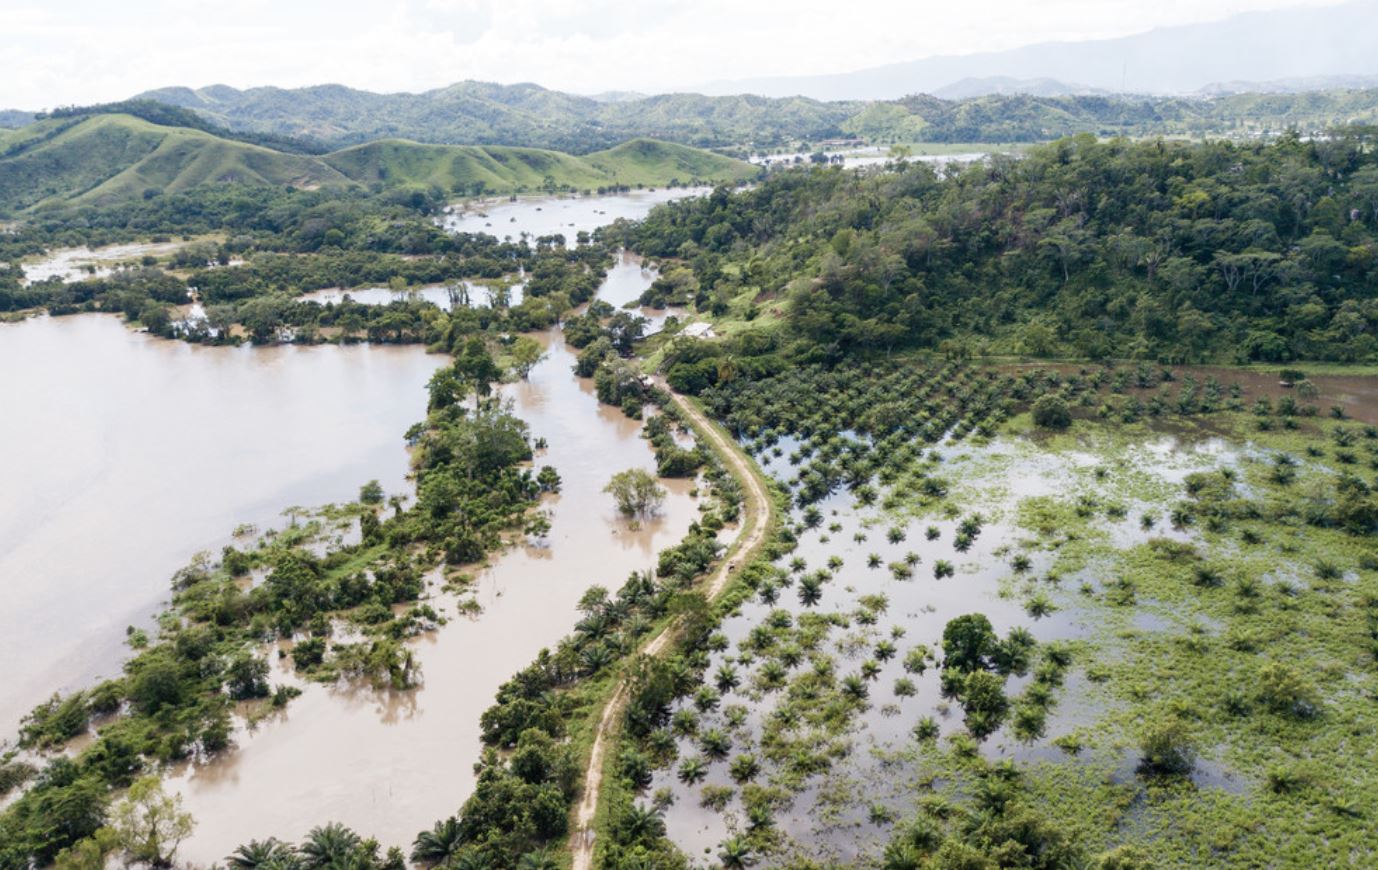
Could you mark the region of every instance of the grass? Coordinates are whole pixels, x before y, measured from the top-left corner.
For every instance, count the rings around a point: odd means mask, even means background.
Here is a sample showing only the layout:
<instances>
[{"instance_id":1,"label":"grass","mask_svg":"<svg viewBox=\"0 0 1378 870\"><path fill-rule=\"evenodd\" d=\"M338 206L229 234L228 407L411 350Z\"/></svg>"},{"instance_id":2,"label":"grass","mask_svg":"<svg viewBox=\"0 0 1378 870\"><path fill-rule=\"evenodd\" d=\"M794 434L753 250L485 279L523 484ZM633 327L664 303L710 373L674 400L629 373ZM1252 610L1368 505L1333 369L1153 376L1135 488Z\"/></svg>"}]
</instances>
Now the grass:
<instances>
[{"instance_id":1,"label":"grass","mask_svg":"<svg viewBox=\"0 0 1378 870\"><path fill-rule=\"evenodd\" d=\"M439 187L448 193L482 189L492 193L535 191L549 186L584 190L610 186L647 186L690 181L737 181L754 177L757 170L749 164L682 145L641 139L580 157L553 151L530 148L429 145L395 139L380 140L318 157L284 153L190 129L159 126L129 115L111 115L44 121L7 135L0 145L0 209L16 212L44 205L112 203L137 199L148 191L179 192L214 184L291 185L305 188L380 184L390 187Z\"/></svg>"}]
</instances>

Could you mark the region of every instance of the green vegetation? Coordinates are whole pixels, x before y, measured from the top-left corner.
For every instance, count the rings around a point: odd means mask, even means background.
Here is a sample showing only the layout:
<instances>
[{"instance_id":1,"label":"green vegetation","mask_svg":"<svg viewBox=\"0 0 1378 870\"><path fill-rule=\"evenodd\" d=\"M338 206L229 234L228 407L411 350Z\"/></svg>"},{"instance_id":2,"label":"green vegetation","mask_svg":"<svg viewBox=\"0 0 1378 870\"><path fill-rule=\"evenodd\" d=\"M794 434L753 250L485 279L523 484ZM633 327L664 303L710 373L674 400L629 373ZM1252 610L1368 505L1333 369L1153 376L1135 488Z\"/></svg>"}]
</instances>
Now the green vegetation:
<instances>
[{"instance_id":1,"label":"green vegetation","mask_svg":"<svg viewBox=\"0 0 1378 870\"><path fill-rule=\"evenodd\" d=\"M191 109L222 126L239 130L348 143L398 135L426 142L485 145L494 144L549 148L582 155L631 139L651 137L704 148L721 148L752 143L761 148L782 146L799 139L827 139L839 135L839 125L859 104L821 102L804 98L770 99L751 96L709 97L693 94L669 94L608 103L525 84L507 86L480 82L464 82L420 94L377 94L336 86L297 89L259 88L248 90L170 88L146 93L141 97Z\"/></svg>"},{"instance_id":2,"label":"green vegetation","mask_svg":"<svg viewBox=\"0 0 1378 870\"><path fill-rule=\"evenodd\" d=\"M0 214L11 214L42 206L122 203L164 193L177 193L210 185L291 186L305 189L376 185L393 188L438 188L447 193L470 195L531 191L584 190L607 187L740 180L754 176L757 170L746 164L681 145L641 139L580 157L546 150L500 146L470 147L419 144L400 140L382 140L320 156L288 152L221 137L204 130L156 124L131 115L99 113L47 119L5 137L0 158Z\"/></svg>"},{"instance_id":3,"label":"green vegetation","mask_svg":"<svg viewBox=\"0 0 1378 870\"><path fill-rule=\"evenodd\" d=\"M729 821L721 851L788 863L817 855L817 841L844 848L885 831L881 866L1200 866L1248 866L1270 860L1340 862L1364 853L1375 786L1353 756L1349 735L1373 728L1373 586L1378 577L1378 495L1355 472L1362 456L1378 467L1378 428L1321 417L1314 406L1250 395L1235 385L1151 366L1054 371L904 363L807 368L733 379L704 390L704 401L763 461L783 463L786 442L799 555L773 565L753 584L761 603L721 622L704 666L716 684L667 709L663 728L637 747L652 769L636 779L655 812L667 814L694 797ZM831 531L889 529L890 547L901 549L914 523L946 523L960 566L961 594L947 602L939 584L912 591L913 578L851 569ZM912 737L872 747L876 768L845 750L864 721L872 729L895 715L913 724ZM885 619L893 598L934 602L947 623L939 636L912 638L916 620ZM1075 640L1036 641L1051 610L1071 610L1092 629ZM1034 434L1031 409L1050 396L1074 412L1067 430ZM1064 760L1014 751L1015 761L992 762L984 746L998 735L1001 745L1057 748ZM733 794L708 784L723 740L731 743ZM1030 614L1000 639L979 606L1012 617L1007 598ZM962 730L944 735L936 716L950 701L961 707ZM1023 496L1005 482L1047 479L1051 495ZM1161 443L1160 423L1180 439L1167 456L1139 445ZM1006 674L1031 674L1018 696L1007 695ZM797 586L801 607L785 606L779 590ZM877 695L897 661L893 700ZM826 523L815 505L826 497L838 522ZM870 816L839 830L826 820ZM743 725L748 703L759 725ZM827 569L807 570L826 554Z\"/></svg>"},{"instance_id":4,"label":"green vegetation","mask_svg":"<svg viewBox=\"0 0 1378 870\"><path fill-rule=\"evenodd\" d=\"M1297 129L1313 133L1341 124L1378 122L1378 90L1340 90L1287 94L1233 94L1210 98L1166 97L989 95L951 101L922 94L883 102L824 102L800 97L772 99L746 95L714 97L672 93L605 103L528 84L508 86L466 81L420 94L376 94L335 86L296 89L167 88L140 96L193 110L219 126L253 133L351 143L398 135L426 142L523 145L585 154L633 138L648 136L700 147L769 149L853 135L875 142L1038 142L1085 132L1103 136L1238 136Z\"/></svg>"},{"instance_id":5,"label":"green vegetation","mask_svg":"<svg viewBox=\"0 0 1378 870\"><path fill-rule=\"evenodd\" d=\"M1378 260L1378 169L1369 137L1355 133L1306 143L1291 137L1270 145L1097 142L1086 136L1035 149L1022 158L999 157L941 177L925 164L864 175L833 168L781 173L749 191L678 202L657 210L641 225L611 228L605 235L653 257L678 257L694 271L691 296L699 310L724 320L733 341L715 346L687 342L666 352L672 382L687 390L716 380L719 363L731 357L738 372L771 365L782 350L797 360L836 362L847 356L919 348L948 353L1236 362L1311 359L1367 361L1378 355L1378 304L1371 291Z\"/></svg>"},{"instance_id":6,"label":"green vegetation","mask_svg":"<svg viewBox=\"0 0 1378 870\"><path fill-rule=\"evenodd\" d=\"M633 468L615 474L605 488L605 492L612 495L620 513L629 518L644 518L657 512L663 503L666 492L650 474L640 469Z\"/></svg>"},{"instance_id":7,"label":"green vegetation","mask_svg":"<svg viewBox=\"0 0 1378 870\"><path fill-rule=\"evenodd\" d=\"M418 675L404 639L437 626L437 615L424 603L394 614L394 606L418 601L425 589L423 575L434 566L474 564L502 545L504 536L521 530L539 493L558 484L558 476L536 474L524 464L533 456L525 426L489 395L491 382L502 375L479 337L471 337L456 353L456 362L436 375L447 389L432 389L428 418L407 434L413 446L418 496L408 508L398 499L388 515L369 486L361 503L330 509L303 525L295 508L289 528L265 535L251 548L226 547L217 562L204 554L174 577L172 609L160 619L158 636L124 664L124 676L39 706L23 722L20 745L29 749L59 746L87 731L93 718L106 718L94 739L71 760L58 756L40 771L30 787L0 815L0 868L51 862L63 849L87 849L83 842L109 822L119 831L152 814L167 818L150 786L143 787L150 806L111 813L107 808L111 792L137 782L158 764L222 751L229 743L233 702L252 699L274 707L289 703L294 690L270 685L268 663L258 655L265 639L297 638L291 658L299 674L325 682L345 678L401 689L414 685ZM351 533L345 542L319 553L315 546L319 531L338 528ZM158 850L165 849L171 834L162 833Z\"/></svg>"}]
</instances>

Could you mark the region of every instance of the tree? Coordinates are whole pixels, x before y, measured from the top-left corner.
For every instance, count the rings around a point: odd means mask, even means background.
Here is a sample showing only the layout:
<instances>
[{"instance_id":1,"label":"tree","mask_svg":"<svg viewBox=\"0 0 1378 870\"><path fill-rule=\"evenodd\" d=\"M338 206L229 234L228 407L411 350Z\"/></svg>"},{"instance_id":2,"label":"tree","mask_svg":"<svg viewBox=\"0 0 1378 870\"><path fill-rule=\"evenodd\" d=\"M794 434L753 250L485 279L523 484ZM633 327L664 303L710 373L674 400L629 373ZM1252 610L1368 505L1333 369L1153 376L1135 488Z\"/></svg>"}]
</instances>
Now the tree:
<instances>
[{"instance_id":1,"label":"tree","mask_svg":"<svg viewBox=\"0 0 1378 870\"><path fill-rule=\"evenodd\" d=\"M527 379L531 371L546 355L544 350L538 341L528 336L519 336L513 343L510 351L513 361L513 366L522 379Z\"/></svg>"},{"instance_id":2,"label":"tree","mask_svg":"<svg viewBox=\"0 0 1378 870\"><path fill-rule=\"evenodd\" d=\"M974 613L956 617L946 624L943 635L944 666L963 671L972 671L986 668L989 658L998 650L998 640L988 619L984 614Z\"/></svg>"},{"instance_id":3,"label":"tree","mask_svg":"<svg viewBox=\"0 0 1378 870\"><path fill-rule=\"evenodd\" d=\"M612 495L615 500L619 511L625 516L631 518L644 518L657 512L663 503L667 493L649 473L641 469L633 468L615 474L603 491Z\"/></svg>"},{"instance_id":4,"label":"tree","mask_svg":"<svg viewBox=\"0 0 1378 870\"><path fill-rule=\"evenodd\" d=\"M378 480L375 479L370 481L360 488L359 501L364 504L371 505L377 505L382 503L385 493Z\"/></svg>"},{"instance_id":5,"label":"tree","mask_svg":"<svg viewBox=\"0 0 1378 870\"><path fill-rule=\"evenodd\" d=\"M190 814L182 811L181 795L168 795L163 791L160 780L154 775L135 780L124 799L115 806L112 813L112 826L115 831L120 845L134 860L147 862L160 867L170 866L180 843L189 836L194 828L194 822Z\"/></svg>"},{"instance_id":6,"label":"tree","mask_svg":"<svg viewBox=\"0 0 1378 870\"><path fill-rule=\"evenodd\" d=\"M502 373L485 346L482 339L476 336L467 341L462 352L455 361L453 370L457 378L462 382L473 386L476 399L476 406L481 399L491 394L491 384L500 379Z\"/></svg>"},{"instance_id":7,"label":"tree","mask_svg":"<svg viewBox=\"0 0 1378 870\"><path fill-rule=\"evenodd\" d=\"M752 866L756 863L756 856L748 840L741 835L731 837L722 843L719 858L724 868L746 868Z\"/></svg>"},{"instance_id":8,"label":"tree","mask_svg":"<svg viewBox=\"0 0 1378 870\"><path fill-rule=\"evenodd\" d=\"M411 854L411 859L415 862L431 866L441 863L455 854L461 845L460 826L457 818L452 816L444 820L437 822L431 830L423 831L416 837Z\"/></svg>"},{"instance_id":9,"label":"tree","mask_svg":"<svg viewBox=\"0 0 1378 870\"><path fill-rule=\"evenodd\" d=\"M1168 717L1150 724L1141 736L1140 747L1142 756L1139 766L1141 772L1149 775L1180 776L1189 773L1195 765L1196 750L1182 722L1175 717Z\"/></svg>"},{"instance_id":10,"label":"tree","mask_svg":"<svg viewBox=\"0 0 1378 870\"><path fill-rule=\"evenodd\" d=\"M271 837L264 841L252 840L248 843L240 846L226 858L227 863L237 870L288 870L296 865L297 857L295 849L291 846Z\"/></svg>"},{"instance_id":11,"label":"tree","mask_svg":"<svg viewBox=\"0 0 1378 870\"><path fill-rule=\"evenodd\" d=\"M351 866L363 846L363 842L357 833L338 823L331 823L311 830L300 849L304 867L310 870Z\"/></svg>"},{"instance_id":12,"label":"tree","mask_svg":"<svg viewBox=\"0 0 1378 870\"><path fill-rule=\"evenodd\" d=\"M1041 428L1052 429L1064 429L1071 425L1071 416L1067 404L1061 397L1049 393L1038 398L1032 406L1032 414L1034 423Z\"/></svg>"}]
</instances>

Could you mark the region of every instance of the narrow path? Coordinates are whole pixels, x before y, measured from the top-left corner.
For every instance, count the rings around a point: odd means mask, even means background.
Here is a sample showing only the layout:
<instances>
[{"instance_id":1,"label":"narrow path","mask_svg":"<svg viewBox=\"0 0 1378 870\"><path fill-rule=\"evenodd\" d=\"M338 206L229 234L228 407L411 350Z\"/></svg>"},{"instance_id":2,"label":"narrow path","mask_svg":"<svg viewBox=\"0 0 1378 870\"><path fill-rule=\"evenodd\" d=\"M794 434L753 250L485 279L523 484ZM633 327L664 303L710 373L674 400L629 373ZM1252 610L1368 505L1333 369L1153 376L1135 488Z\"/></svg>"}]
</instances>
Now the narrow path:
<instances>
[{"instance_id":1,"label":"narrow path","mask_svg":"<svg viewBox=\"0 0 1378 870\"><path fill-rule=\"evenodd\" d=\"M743 516L736 538L702 590L710 603L722 592L736 568L764 541L772 509L770 496L751 462L733 442L687 398L672 392L671 397L677 406L713 444L717 452L744 488ZM584 780L583 794L578 808L576 829L571 841L573 870L593 870L594 824L601 792L605 757L627 698L628 684L623 680L605 706L599 720ZM650 640L640 652L654 657L664 651L673 635L673 622Z\"/></svg>"}]
</instances>

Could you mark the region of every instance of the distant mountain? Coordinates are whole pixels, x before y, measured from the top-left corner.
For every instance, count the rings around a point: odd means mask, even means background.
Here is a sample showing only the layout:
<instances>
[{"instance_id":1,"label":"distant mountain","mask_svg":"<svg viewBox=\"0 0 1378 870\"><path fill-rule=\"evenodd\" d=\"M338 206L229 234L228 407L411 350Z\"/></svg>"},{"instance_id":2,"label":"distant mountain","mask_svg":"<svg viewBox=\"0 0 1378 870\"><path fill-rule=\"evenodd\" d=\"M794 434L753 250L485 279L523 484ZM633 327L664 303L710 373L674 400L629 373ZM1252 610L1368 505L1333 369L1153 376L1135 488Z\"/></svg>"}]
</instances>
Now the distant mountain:
<instances>
[{"instance_id":1,"label":"distant mountain","mask_svg":"<svg viewBox=\"0 0 1378 870\"><path fill-rule=\"evenodd\" d=\"M242 90L220 85L197 89L174 87L145 92L136 99L154 100L197 111L216 124L235 130L319 140L339 144L363 142L391 135L445 144L497 144L552 148L576 154L607 148L631 138L647 137L700 147L755 145L761 148L838 136L840 123L860 107L795 98L775 100L752 96L707 97L695 94L671 94L606 101L546 89L533 84L502 85L469 81L421 93L378 94L333 84L295 89L265 87Z\"/></svg>"},{"instance_id":2,"label":"distant mountain","mask_svg":"<svg viewBox=\"0 0 1378 870\"><path fill-rule=\"evenodd\" d=\"M823 100L883 100L936 91L964 79L988 77L1074 81L1113 92L1185 94L1221 81L1265 81L1316 76L1378 74L1378 0L1352 0L1337 6L1296 8L1240 14L1218 22L1161 28L1122 38L1077 42L1048 42L1005 51L956 56L940 56L832 75L764 78L713 82L701 88L707 94L750 93L773 97L802 95Z\"/></svg>"},{"instance_id":3,"label":"distant mountain","mask_svg":"<svg viewBox=\"0 0 1378 870\"><path fill-rule=\"evenodd\" d=\"M1309 134L1348 124L1378 124L1378 90L1235 94L1209 98L1193 97L996 95L953 101L920 94L895 101L873 102L842 125L847 133L875 143L910 142L977 142L1000 143L1045 141L1079 133L1090 133L1101 137L1182 135L1195 137L1252 136L1294 128Z\"/></svg>"},{"instance_id":4,"label":"distant mountain","mask_svg":"<svg viewBox=\"0 0 1378 870\"><path fill-rule=\"evenodd\" d=\"M677 144L641 139L580 157L542 149L503 147L428 145L399 140L382 140L323 155L293 154L184 127L163 126L128 114L100 113L46 119L0 135L0 213L11 214L35 207L118 203L157 193L175 193L217 184L286 185L307 188L336 186L433 187L452 193L535 191L549 184L585 189L616 185L660 185L675 181L734 181L754 177L759 170L750 164Z\"/></svg>"},{"instance_id":5,"label":"distant mountain","mask_svg":"<svg viewBox=\"0 0 1378 870\"><path fill-rule=\"evenodd\" d=\"M1213 96L1250 93L1259 94L1296 94L1321 91L1344 90L1357 90L1378 88L1378 74L1368 75L1330 75L1283 79L1260 82L1239 81L1212 83L1201 88L1196 94L1203 96Z\"/></svg>"},{"instance_id":6,"label":"distant mountain","mask_svg":"<svg viewBox=\"0 0 1378 870\"><path fill-rule=\"evenodd\" d=\"M965 78L933 91L930 95L950 100L960 100L992 95L1012 95L1021 94L1043 97L1093 95L1107 95L1109 91L1076 84L1069 84L1052 78L1020 79L1004 76Z\"/></svg>"},{"instance_id":7,"label":"distant mountain","mask_svg":"<svg viewBox=\"0 0 1378 870\"><path fill-rule=\"evenodd\" d=\"M18 128L33 122L36 119L34 113L20 110L0 110L0 128Z\"/></svg>"}]
</instances>

